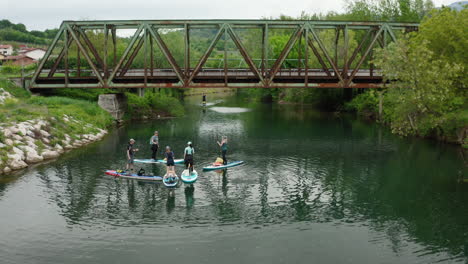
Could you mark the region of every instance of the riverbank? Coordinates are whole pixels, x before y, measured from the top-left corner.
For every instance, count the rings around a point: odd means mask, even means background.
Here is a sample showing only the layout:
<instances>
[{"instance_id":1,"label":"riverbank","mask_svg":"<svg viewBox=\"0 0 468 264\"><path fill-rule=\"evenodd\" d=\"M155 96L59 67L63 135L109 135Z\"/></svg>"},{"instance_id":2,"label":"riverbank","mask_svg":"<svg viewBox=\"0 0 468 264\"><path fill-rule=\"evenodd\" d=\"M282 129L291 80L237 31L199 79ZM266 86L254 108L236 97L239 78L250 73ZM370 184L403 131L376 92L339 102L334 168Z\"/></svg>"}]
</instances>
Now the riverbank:
<instances>
[{"instance_id":1,"label":"riverbank","mask_svg":"<svg viewBox=\"0 0 468 264\"><path fill-rule=\"evenodd\" d=\"M26 91L13 85L7 81L1 80L0 86L0 106L0 175L16 170L25 168L32 164L57 157L67 151L102 139L107 133L107 128L114 122L111 116L94 103L81 100L59 97L50 97L32 96Z\"/></svg>"}]
</instances>

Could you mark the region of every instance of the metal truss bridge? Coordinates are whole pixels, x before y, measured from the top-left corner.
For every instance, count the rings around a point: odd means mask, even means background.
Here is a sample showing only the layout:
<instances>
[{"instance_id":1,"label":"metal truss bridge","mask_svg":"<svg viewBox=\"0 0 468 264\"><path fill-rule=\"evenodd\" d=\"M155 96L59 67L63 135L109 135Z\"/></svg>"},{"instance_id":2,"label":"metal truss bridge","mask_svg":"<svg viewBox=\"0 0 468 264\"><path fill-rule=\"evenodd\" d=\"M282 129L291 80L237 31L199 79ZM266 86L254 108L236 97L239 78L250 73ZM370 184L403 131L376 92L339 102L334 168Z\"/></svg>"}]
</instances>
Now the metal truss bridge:
<instances>
[{"instance_id":1,"label":"metal truss bridge","mask_svg":"<svg viewBox=\"0 0 468 264\"><path fill-rule=\"evenodd\" d=\"M61 25L58 33L31 79L30 88L226 88L368 88L379 87L384 83L382 73L372 63L374 48L383 48L403 34L418 30L418 24L409 23L323 21L237 20L143 20L141 21L64 21Z\"/></svg>"}]
</instances>

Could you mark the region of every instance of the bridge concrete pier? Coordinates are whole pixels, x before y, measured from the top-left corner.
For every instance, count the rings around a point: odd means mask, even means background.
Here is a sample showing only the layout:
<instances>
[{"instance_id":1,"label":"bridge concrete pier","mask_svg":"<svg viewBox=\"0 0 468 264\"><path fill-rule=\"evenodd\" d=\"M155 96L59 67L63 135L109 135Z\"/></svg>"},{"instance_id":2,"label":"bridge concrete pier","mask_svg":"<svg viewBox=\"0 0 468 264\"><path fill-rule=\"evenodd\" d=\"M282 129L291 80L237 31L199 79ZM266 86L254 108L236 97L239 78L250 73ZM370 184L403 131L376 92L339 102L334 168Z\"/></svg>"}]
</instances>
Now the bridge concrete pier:
<instances>
[{"instance_id":1,"label":"bridge concrete pier","mask_svg":"<svg viewBox=\"0 0 468 264\"><path fill-rule=\"evenodd\" d=\"M115 94L103 94L99 95L98 101L98 105L103 109L110 113L117 121L122 120L124 115L127 108L127 97L122 93L117 93Z\"/></svg>"},{"instance_id":2,"label":"bridge concrete pier","mask_svg":"<svg viewBox=\"0 0 468 264\"><path fill-rule=\"evenodd\" d=\"M145 91L145 89L141 88L137 88L139 98L140 97L144 97Z\"/></svg>"}]
</instances>

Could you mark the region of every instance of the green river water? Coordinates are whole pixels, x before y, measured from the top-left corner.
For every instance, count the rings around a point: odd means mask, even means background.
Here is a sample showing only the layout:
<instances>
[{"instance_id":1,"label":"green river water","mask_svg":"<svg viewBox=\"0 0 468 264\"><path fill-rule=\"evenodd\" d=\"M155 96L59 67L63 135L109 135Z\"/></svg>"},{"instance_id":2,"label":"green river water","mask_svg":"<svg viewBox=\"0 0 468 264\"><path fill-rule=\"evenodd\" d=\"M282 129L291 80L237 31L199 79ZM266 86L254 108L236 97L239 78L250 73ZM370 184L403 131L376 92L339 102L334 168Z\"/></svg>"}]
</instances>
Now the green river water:
<instances>
[{"instance_id":1,"label":"green river water","mask_svg":"<svg viewBox=\"0 0 468 264\"><path fill-rule=\"evenodd\" d=\"M32 167L15 175L0 177L0 263L307 263L468 263L468 183L462 183L468 176L461 149L427 140L397 137L391 134L388 128L346 117L315 112L311 109L288 105L249 103L235 96L228 96L205 109L198 105L200 97L186 99L187 114L184 118L131 123L112 130L102 141L68 153L54 161ZM200 177L192 188L182 185L172 193L160 183L147 183L124 179L116 179L103 173L107 169L123 168L125 161L125 147L129 137L135 138L140 149L136 158L150 158L149 138L154 130L159 130L161 145L173 147L177 159L181 158L186 142L192 141L196 150L195 165ZM211 163L220 153L216 142L223 134L229 137L228 160L245 160L246 164L221 172L202 172L201 166ZM136 165L161 176L166 168L162 165ZM210 102L215 102L214 96L207 96ZM183 167L176 167L179 174Z\"/></svg>"}]
</instances>

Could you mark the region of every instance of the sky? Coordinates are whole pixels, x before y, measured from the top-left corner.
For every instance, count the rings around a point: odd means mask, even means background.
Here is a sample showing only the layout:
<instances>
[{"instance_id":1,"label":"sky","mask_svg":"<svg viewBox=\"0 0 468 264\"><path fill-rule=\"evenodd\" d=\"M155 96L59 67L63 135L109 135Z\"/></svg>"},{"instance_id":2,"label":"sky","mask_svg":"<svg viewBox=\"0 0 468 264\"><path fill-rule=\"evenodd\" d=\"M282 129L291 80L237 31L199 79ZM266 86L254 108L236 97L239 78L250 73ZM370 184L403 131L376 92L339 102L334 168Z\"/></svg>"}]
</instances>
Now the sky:
<instances>
[{"instance_id":1,"label":"sky","mask_svg":"<svg viewBox=\"0 0 468 264\"><path fill-rule=\"evenodd\" d=\"M333 11L340 12L344 11L345 0L230 0L121 0L0 0L0 19L7 19L15 23L24 23L28 30L41 30L59 27L60 23L64 20L128 20L151 19L258 19L264 17L275 17L283 14L298 17L302 12L315 13ZM433 0L436 6L449 5L457 0Z\"/></svg>"}]
</instances>

